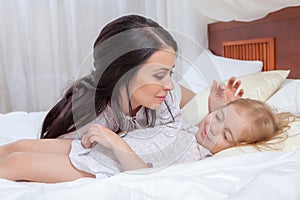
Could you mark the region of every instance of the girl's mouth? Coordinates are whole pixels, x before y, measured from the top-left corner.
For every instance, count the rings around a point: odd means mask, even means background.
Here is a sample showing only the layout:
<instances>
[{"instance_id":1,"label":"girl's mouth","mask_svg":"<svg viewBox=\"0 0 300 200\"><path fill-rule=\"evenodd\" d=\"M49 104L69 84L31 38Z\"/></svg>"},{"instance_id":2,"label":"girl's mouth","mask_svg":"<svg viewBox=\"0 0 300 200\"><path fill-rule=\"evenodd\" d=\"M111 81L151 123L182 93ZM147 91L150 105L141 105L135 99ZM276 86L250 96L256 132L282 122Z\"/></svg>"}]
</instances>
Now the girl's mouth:
<instances>
[{"instance_id":1,"label":"girl's mouth","mask_svg":"<svg viewBox=\"0 0 300 200\"><path fill-rule=\"evenodd\" d=\"M203 129L202 134L202 135L204 138L207 137L207 133L205 129Z\"/></svg>"}]
</instances>

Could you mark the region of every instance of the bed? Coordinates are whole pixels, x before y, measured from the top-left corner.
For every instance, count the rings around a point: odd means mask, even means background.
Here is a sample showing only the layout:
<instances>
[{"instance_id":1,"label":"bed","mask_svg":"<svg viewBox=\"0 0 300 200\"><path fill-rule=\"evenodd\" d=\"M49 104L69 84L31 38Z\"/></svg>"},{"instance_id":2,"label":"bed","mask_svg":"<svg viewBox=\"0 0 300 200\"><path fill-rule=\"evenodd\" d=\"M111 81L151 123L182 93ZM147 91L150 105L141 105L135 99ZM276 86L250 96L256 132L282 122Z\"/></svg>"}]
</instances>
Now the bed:
<instances>
[{"instance_id":1,"label":"bed","mask_svg":"<svg viewBox=\"0 0 300 200\"><path fill-rule=\"evenodd\" d=\"M300 136L295 135L300 132L300 122L299 120L292 123L288 134L297 136L290 137L286 142L284 148L280 151L270 151L258 152L250 148L234 148L223 151L210 158L205 159L198 162L180 164L171 166L158 170L141 170L119 174L111 178L99 180L85 178L76 181L54 184L47 184L24 182L16 182L0 179L0 193L1 199L20 199L24 200L59 199L160 199L212 199L216 200L227 199L287 199L291 200L295 199L299 199L300 195L298 188L300 181ZM37 138L45 112L25 113L27 112L14 112L0 115L0 143L3 144L23 138ZM286 111L290 110L296 114L300 114L300 80L288 80L284 79L285 74L282 78L279 90L271 95L267 102L273 106ZM246 76L249 79L243 78L246 81L254 81L258 84L252 89L259 89L259 85L255 79L251 80L249 78L257 76L253 74ZM203 98L205 91L198 94ZM183 108L186 111L188 107Z\"/></svg>"},{"instance_id":2,"label":"bed","mask_svg":"<svg viewBox=\"0 0 300 200\"><path fill-rule=\"evenodd\" d=\"M16 182L0 179L0 193L1 199L81 199L85 198L100 199L217 199L261 199L265 198L272 199L299 199L300 193L297 186L300 182L300 136L296 135L300 132L300 120L291 123L291 128L287 134L296 136L288 138L281 151L270 151L258 152L251 148L232 148L221 152L212 157L193 163L187 163L171 166L158 170L149 169L123 173L107 179L98 180L85 178L70 182L54 184L47 184L23 182ZM245 93L247 97L265 100L272 106L282 111L290 111L296 114L300 114L300 80L294 79L286 79L289 71L283 70L262 72L241 76L245 90L251 92ZM45 112L28 113L24 112L14 112L0 115L0 143L3 144L23 138L37 138ZM196 97L183 108L183 115L192 123L202 117L206 111L202 109L208 94L208 90L201 90ZM194 106L199 106L199 115L189 115L195 113Z\"/></svg>"},{"instance_id":3,"label":"bed","mask_svg":"<svg viewBox=\"0 0 300 200\"><path fill-rule=\"evenodd\" d=\"M241 200L246 199L284 199L295 200L300 198L300 191L297 187L300 183L300 119L291 123L291 127L286 133L290 137L279 147L282 149L274 151L270 150L261 152L251 147L231 148L221 152L211 157L197 162L174 165L159 170L153 169L138 170L119 174L107 179L93 179L85 178L69 182L54 184L48 184L24 182L16 182L0 179L0 199L20 199L24 200L59 199L170 199L212 199L216 200L231 199ZM207 56L213 57L215 64L219 62L223 65L248 65L254 69L237 75L242 81L242 86L245 90L245 97L265 101L273 108L279 111L287 111L300 115L300 77L294 77L298 72L294 68L293 79L289 77L291 72L286 69L276 69L275 62L261 60L263 62L249 61L248 57L244 63L235 59L216 56L206 51ZM13 112L5 114L0 114L0 144L5 144L23 138L37 138L44 117L47 112L36 112L32 113L20 112ZM197 94L182 110L184 118L191 123L195 123L204 116L207 112L203 105L207 105L208 89L197 87ZM241 47L225 51L234 52L233 55L243 55L246 48ZM226 74L218 77L225 81L232 72ZM252 44L253 40L245 40L240 45ZM260 60L261 52L254 60ZM272 50L268 50L268 58ZM239 39L231 41L242 41Z\"/></svg>"}]
</instances>

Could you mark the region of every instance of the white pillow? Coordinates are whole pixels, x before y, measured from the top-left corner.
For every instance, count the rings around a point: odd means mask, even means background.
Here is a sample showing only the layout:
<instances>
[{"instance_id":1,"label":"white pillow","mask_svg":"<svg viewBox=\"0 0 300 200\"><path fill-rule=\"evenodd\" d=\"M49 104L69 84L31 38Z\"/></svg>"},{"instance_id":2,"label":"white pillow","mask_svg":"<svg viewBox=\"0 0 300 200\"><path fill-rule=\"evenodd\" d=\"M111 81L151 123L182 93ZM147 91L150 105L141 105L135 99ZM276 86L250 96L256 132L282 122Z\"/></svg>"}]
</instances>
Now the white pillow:
<instances>
[{"instance_id":1,"label":"white pillow","mask_svg":"<svg viewBox=\"0 0 300 200\"><path fill-rule=\"evenodd\" d=\"M221 81L228 80L232 76L236 76L236 77L255 73L260 72L262 68L263 64L261 61L248 61L232 59L227 58L214 55L209 50L205 50L202 54L195 59L189 66L186 66L187 70L179 82L182 85L190 89L194 92L197 93L204 89L208 87L212 84L213 80Z\"/></svg>"},{"instance_id":2,"label":"white pillow","mask_svg":"<svg viewBox=\"0 0 300 200\"><path fill-rule=\"evenodd\" d=\"M221 77L221 81L228 80L230 77L235 76L237 77L247 75L259 72L261 72L263 66L263 62L261 61L251 61L232 59L214 55L210 52L209 56L217 67L217 69Z\"/></svg>"},{"instance_id":3,"label":"white pillow","mask_svg":"<svg viewBox=\"0 0 300 200\"><path fill-rule=\"evenodd\" d=\"M300 115L300 80L289 80L289 83L288 83L278 90L274 95L270 97L266 103L280 112L288 112L292 113L296 115Z\"/></svg>"},{"instance_id":4,"label":"white pillow","mask_svg":"<svg viewBox=\"0 0 300 200\"><path fill-rule=\"evenodd\" d=\"M244 76L238 77L238 78L242 83L240 87L244 89L245 92L243 98L249 98L258 100L265 101L275 92L286 79L289 73L289 70L274 70L272 71L261 72ZM184 106L182 110L183 118L188 122L192 124L196 124L208 114L208 99L210 88L206 88L206 89L200 92L189 102Z\"/></svg>"}]
</instances>

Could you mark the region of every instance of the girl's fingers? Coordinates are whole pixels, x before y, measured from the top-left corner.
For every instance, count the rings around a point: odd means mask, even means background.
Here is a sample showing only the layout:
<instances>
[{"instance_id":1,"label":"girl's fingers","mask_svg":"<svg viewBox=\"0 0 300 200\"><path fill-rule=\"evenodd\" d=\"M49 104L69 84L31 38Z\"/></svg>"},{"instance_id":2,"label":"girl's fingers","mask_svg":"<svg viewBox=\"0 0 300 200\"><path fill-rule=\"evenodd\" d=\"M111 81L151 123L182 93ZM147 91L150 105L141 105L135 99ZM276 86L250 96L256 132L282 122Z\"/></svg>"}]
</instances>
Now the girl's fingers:
<instances>
[{"instance_id":1,"label":"girl's fingers","mask_svg":"<svg viewBox=\"0 0 300 200\"><path fill-rule=\"evenodd\" d=\"M240 87L241 83L241 81L239 79L233 86L233 88L238 89Z\"/></svg>"},{"instance_id":2,"label":"girl's fingers","mask_svg":"<svg viewBox=\"0 0 300 200\"><path fill-rule=\"evenodd\" d=\"M230 86L232 86L236 80L236 78L235 77L231 77L228 82L228 86L232 85Z\"/></svg>"},{"instance_id":3,"label":"girl's fingers","mask_svg":"<svg viewBox=\"0 0 300 200\"><path fill-rule=\"evenodd\" d=\"M81 140L81 142L82 146L86 148L90 148L91 144L88 139L87 137L83 137Z\"/></svg>"},{"instance_id":4,"label":"girl's fingers","mask_svg":"<svg viewBox=\"0 0 300 200\"><path fill-rule=\"evenodd\" d=\"M98 137L94 135L90 137L89 140L89 141L91 145L98 142Z\"/></svg>"},{"instance_id":5,"label":"girl's fingers","mask_svg":"<svg viewBox=\"0 0 300 200\"><path fill-rule=\"evenodd\" d=\"M211 87L211 91L216 91L218 86L218 84L216 80L214 80L212 86Z\"/></svg>"},{"instance_id":6,"label":"girl's fingers","mask_svg":"<svg viewBox=\"0 0 300 200\"><path fill-rule=\"evenodd\" d=\"M224 83L222 81L219 85L219 89L222 91L225 91L226 87Z\"/></svg>"},{"instance_id":7,"label":"girl's fingers","mask_svg":"<svg viewBox=\"0 0 300 200\"><path fill-rule=\"evenodd\" d=\"M244 90L242 89L238 92L237 97L242 97L244 94Z\"/></svg>"}]
</instances>

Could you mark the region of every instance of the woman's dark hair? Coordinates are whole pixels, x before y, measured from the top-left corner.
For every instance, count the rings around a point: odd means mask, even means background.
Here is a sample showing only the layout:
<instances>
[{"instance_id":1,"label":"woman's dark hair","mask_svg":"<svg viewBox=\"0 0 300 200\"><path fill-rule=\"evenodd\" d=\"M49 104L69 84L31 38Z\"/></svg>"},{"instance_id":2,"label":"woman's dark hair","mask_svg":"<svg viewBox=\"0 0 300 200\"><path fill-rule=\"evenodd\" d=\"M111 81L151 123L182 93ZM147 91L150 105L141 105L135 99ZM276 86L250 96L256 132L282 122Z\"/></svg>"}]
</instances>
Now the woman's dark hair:
<instances>
[{"instance_id":1,"label":"woman's dark hair","mask_svg":"<svg viewBox=\"0 0 300 200\"><path fill-rule=\"evenodd\" d=\"M160 49L171 47L175 51L177 51L177 44L170 34L158 24L152 20L138 15L128 15L116 19L105 26L100 33L94 44L93 57L94 55L94 70L87 76L75 81L72 86L68 88L63 96L57 103L48 113L43 122L41 133L41 138L56 138L63 134L74 131L94 120L106 107L109 102L121 128L122 124L120 108L120 87L126 86L128 91L128 84L140 65L144 63L153 53ZM154 126L155 118L155 111L145 107L148 124L150 126ZM132 114L132 109L128 98L129 113Z\"/></svg>"}]
</instances>

